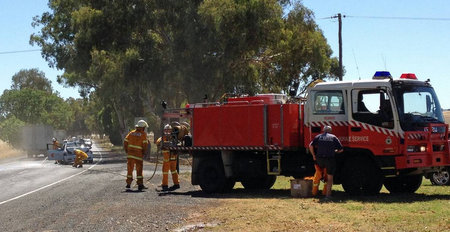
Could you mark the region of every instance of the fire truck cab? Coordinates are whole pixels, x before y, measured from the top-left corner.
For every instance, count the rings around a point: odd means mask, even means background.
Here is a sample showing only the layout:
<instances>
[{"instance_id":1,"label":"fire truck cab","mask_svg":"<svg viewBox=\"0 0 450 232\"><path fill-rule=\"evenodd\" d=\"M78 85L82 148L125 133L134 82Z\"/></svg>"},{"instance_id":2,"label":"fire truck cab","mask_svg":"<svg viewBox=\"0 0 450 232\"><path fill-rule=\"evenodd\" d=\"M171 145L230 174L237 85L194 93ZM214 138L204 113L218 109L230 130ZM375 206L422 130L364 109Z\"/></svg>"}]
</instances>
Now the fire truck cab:
<instances>
[{"instance_id":1,"label":"fire truck cab","mask_svg":"<svg viewBox=\"0 0 450 232\"><path fill-rule=\"evenodd\" d=\"M200 186L204 192L222 192L231 190L236 182L241 182L246 189L267 189L272 187L278 175L291 176L298 178L314 175L314 163L308 149L310 143L314 137L320 133L325 125L331 126L334 134L339 138L344 147L344 153L337 155L337 168L334 178L334 183L343 185L344 190L350 194L378 194L383 184L392 193L415 192L421 184L423 175L441 170L450 165L448 137L448 125L444 123L442 112L438 99L429 81L418 81L414 74L405 74L395 81L388 72L377 72L372 80L362 81L320 83L309 89L305 99L299 102L291 102L282 94L263 94L255 96L228 97L222 102L203 103L191 104L184 109L167 110L163 117L170 121L182 120L190 122L192 138L188 146L182 146L176 141L166 148L174 152L188 152L193 156L191 183Z\"/></svg>"},{"instance_id":2,"label":"fire truck cab","mask_svg":"<svg viewBox=\"0 0 450 232\"><path fill-rule=\"evenodd\" d=\"M377 72L372 80L364 81L320 83L309 90L305 107L305 146L319 133L324 125L331 125L334 133L340 140L345 148L345 152L338 157L338 169L335 182L342 183L346 192L357 194L374 194L379 192L383 183L390 192L414 192L419 188L424 174L438 170L450 165L448 146L448 125L445 124L442 112L437 96L428 81L418 81L414 74L403 74L400 79L393 80L388 72Z\"/></svg>"}]
</instances>

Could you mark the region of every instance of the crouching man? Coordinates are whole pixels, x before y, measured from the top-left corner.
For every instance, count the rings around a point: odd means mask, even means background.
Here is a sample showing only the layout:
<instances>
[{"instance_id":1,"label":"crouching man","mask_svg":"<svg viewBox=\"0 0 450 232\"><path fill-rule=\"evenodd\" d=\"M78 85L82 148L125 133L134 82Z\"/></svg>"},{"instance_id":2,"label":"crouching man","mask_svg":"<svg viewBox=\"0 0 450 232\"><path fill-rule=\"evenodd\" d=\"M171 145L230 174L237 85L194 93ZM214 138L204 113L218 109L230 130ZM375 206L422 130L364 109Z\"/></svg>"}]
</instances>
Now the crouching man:
<instances>
[{"instance_id":1,"label":"crouching man","mask_svg":"<svg viewBox=\"0 0 450 232\"><path fill-rule=\"evenodd\" d=\"M75 156L75 160L73 166L74 167L80 168L83 167L83 161L87 159L88 157L88 155L84 152L82 150L76 149L74 150Z\"/></svg>"}]
</instances>

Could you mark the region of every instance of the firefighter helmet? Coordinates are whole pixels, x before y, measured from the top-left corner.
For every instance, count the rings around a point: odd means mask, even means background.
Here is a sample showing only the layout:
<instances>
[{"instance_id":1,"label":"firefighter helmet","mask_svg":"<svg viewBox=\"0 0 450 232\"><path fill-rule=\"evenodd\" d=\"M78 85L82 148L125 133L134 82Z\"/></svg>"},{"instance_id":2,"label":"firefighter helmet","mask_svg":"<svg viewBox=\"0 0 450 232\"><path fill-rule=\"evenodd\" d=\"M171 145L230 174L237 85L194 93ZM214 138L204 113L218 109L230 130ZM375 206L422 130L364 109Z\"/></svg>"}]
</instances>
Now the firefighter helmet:
<instances>
[{"instance_id":1,"label":"firefighter helmet","mask_svg":"<svg viewBox=\"0 0 450 232\"><path fill-rule=\"evenodd\" d=\"M164 127L164 130L172 130L172 126L170 124L166 124Z\"/></svg>"},{"instance_id":2,"label":"firefighter helmet","mask_svg":"<svg viewBox=\"0 0 450 232\"><path fill-rule=\"evenodd\" d=\"M172 132L172 126L170 124L166 124L164 127L164 134L166 135L170 135Z\"/></svg>"},{"instance_id":3,"label":"firefighter helmet","mask_svg":"<svg viewBox=\"0 0 450 232\"><path fill-rule=\"evenodd\" d=\"M190 124L186 122L182 122L181 125L184 125L189 131L190 125Z\"/></svg>"},{"instance_id":4,"label":"firefighter helmet","mask_svg":"<svg viewBox=\"0 0 450 232\"><path fill-rule=\"evenodd\" d=\"M136 125L135 127L148 127L148 124L143 120L139 120Z\"/></svg>"}]
</instances>

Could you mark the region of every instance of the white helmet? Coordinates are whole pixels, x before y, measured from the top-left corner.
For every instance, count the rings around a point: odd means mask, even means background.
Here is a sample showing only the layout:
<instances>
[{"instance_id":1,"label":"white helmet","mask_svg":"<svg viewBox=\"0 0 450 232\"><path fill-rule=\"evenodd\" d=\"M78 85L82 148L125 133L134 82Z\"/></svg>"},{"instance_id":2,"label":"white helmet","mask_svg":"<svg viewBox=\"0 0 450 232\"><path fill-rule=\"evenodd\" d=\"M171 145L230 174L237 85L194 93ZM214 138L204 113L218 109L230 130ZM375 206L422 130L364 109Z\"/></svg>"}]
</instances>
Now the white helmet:
<instances>
[{"instance_id":1,"label":"white helmet","mask_svg":"<svg viewBox=\"0 0 450 232\"><path fill-rule=\"evenodd\" d=\"M328 125L325 125L323 129L324 132L331 133L332 131L332 127Z\"/></svg>"},{"instance_id":2,"label":"white helmet","mask_svg":"<svg viewBox=\"0 0 450 232\"><path fill-rule=\"evenodd\" d=\"M139 120L136 125L135 127L148 127L148 123L147 125L146 121L142 120Z\"/></svg>"},{"instance_id":3,"label":"white helmet","mask_svg":"<svg viewBox=\"0 0 450 232\"><path fill-rule=\"evenodd\" d=\"M172 126L170 124L166 124L164 127L164 130L172 130Z\"/></svg>"}]
</instances>

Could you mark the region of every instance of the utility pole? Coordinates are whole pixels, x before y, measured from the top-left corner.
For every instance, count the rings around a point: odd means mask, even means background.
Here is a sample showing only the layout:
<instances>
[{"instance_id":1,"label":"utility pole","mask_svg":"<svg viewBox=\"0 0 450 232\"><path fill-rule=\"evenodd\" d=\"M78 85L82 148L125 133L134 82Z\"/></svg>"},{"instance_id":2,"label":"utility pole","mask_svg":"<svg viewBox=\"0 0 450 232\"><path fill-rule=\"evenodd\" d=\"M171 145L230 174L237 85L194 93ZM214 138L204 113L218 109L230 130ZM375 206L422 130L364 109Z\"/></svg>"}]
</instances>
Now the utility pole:
<instances>
[{"instance_id":1,"label":"utility pole","mask_svg":"<svg viewBox=\"0 0 450 232\"><path fill-rule=\"evenodd\" d=\"M342 81L343 79L343 68L342 51L342 20L341 13L338 13L338 17L339 29L338 33L339 41L339 67L340 71L339 76L339 80Z\"/></svg>"},{"instance_id":2,"label":"utility pole","mask_svg":"<svg viewBox=\"0 0 450 232\"><path fill-rule=\"evenodd\" d=\"M339 44L339 81L342 81L343 79L343 69L342 46L342 15L343 14L339 13L335 16L330 17L333 18L338 18L339 28L338 32ZM344 18L345 16L345 15L343 16Z\"/></svg>"}]
</instances>

